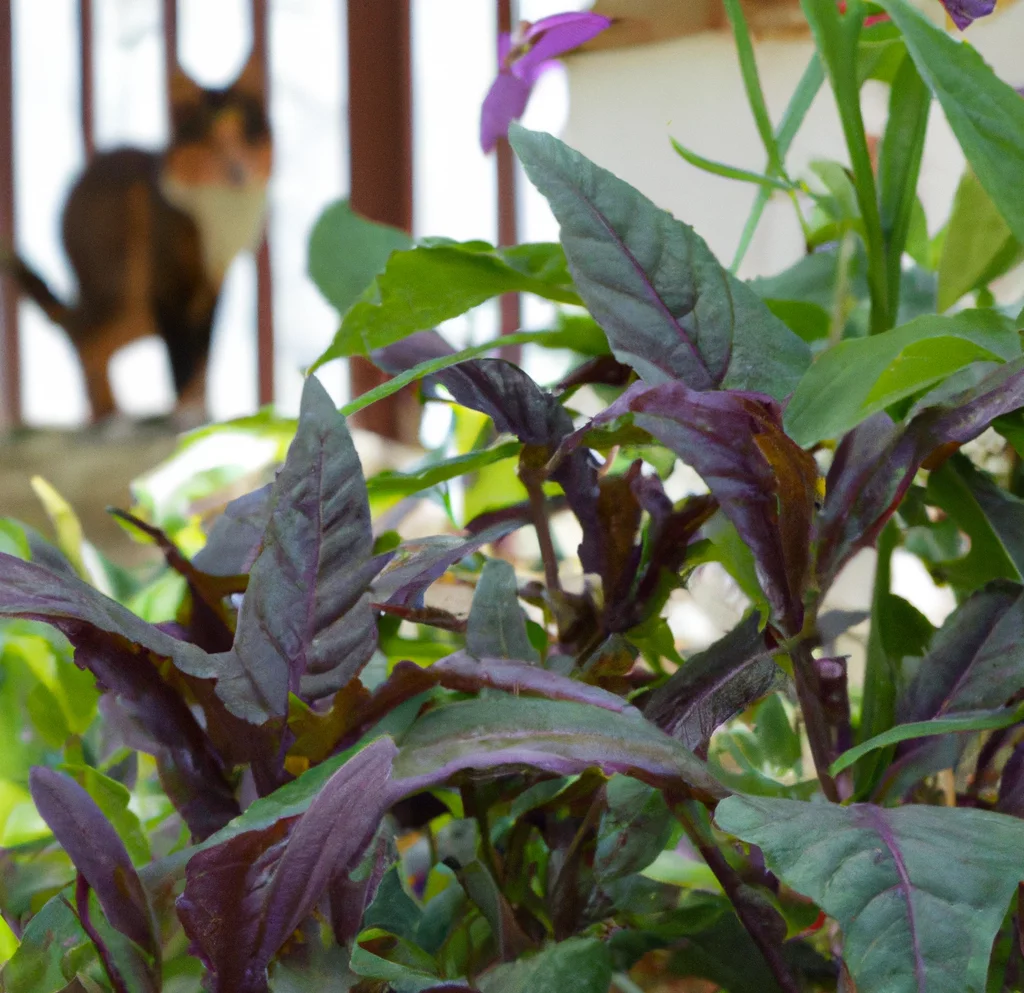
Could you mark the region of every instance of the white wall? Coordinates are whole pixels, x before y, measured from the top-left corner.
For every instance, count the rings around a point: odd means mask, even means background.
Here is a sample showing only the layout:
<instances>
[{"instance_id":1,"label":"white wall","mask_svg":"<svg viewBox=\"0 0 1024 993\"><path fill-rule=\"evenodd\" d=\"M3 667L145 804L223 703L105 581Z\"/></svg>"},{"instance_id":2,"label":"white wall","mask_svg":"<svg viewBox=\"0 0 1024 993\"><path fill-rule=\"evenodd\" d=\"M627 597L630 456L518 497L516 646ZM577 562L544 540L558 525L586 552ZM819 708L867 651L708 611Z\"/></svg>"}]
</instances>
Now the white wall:
<instances>
[{"instance_id":1,"label":"white wall","mask_svg":"<svg viewBox=\"0 0 1024 993\"><path fill-rule=\"evenodd\" d=\"M668 144L670 135L704 156L755 171L764 169L764 154L746 99L730 32L710 32L647 46L583 54L567 60L571 101L565 140L695 227L724 262L731 260L756 191L754 187L702 172L681 160ZM937 104L933 106L923 164L920 191L932 232L945 221L964 161ZM965 34L1003 78L1014 85L1024 84L1024 4L1019 4L975 24ZM777 272L800 256L803 241L791 204L781 196L770 203L741 272L746 276ZM813 51L808 39L768 39L755 43L760 73L770 114L777 124ZM816 158L848 160L832 96L826 85L812 107L787 159L792 175L806 177L808 164ZM880 134L884 126L889 89L874 82L864 88L863 110L868 129ZM930 13L942 12L937 2L926 0Z\"/></svg>"}]
</instances>

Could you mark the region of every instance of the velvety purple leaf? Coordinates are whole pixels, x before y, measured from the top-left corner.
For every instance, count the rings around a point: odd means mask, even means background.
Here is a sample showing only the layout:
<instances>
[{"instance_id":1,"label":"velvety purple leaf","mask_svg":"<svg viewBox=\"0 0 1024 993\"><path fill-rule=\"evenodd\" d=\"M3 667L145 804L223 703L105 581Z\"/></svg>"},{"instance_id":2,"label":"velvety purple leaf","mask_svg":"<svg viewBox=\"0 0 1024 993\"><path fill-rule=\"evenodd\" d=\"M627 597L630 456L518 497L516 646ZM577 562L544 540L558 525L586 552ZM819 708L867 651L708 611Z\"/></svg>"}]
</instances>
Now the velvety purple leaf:
<instances>
[{"instance_id":1,"label":"velvety purple leaf","mask_svg":"<svg viewBox=\"0 0 1024 993\"><path fill-rule=\"evenodd\" d=\"M591 384L624 387L628 384L633 374L631 367L620 362L610 355L600 355L581 364L560 380L554 388L560 393L571 388Z\"/></svg>"},{"instance_id":2,"label":"velvety purple leaf","mask_svg":"<svg viewBox=\"0 0 1024 993\"><path fill-rule=\"evenodd\" d=\"M502 695L460 702L432 709L418 719L400 741L400 751L394 767L396 786L408 794L436 785L463 770L523 765L563 775L576 775L595 765L607 774L615 772L631 775L659 788L696 793L704 797L724 796L725 790L691 752L635 713L617 713L577 702Z\"/></svg>"},{"instance_id":3,"label":"velvety purple leaf","mask_svg":"<svg viewBox=\"0 0 1024 993\"><path fill-rule=\"evenodd\" d=\"M539 663L540 657L527 636L526 619L518 599L518 589L514 567L502 559L490 559L485 563L474 593L466 630L466 644L469 654L476 658L490 657Z\"/></svg>"},{"instance_id":4,"label":"velvety purple leaf","mask_svg":"<svg viewBox=\"0 0 1024 993\"><path fill-rule=\"evenodd\" d=\"M661 686L653 692L643 708L644 717L697 754L705 753L712 734L720 726L769 692L777 683L781 674L766 643L758 614L752 613L734 629L706 650L692 656Z\"/></svg>"},{"instance_id":5,"label":"velvety purple leaf","mask_svg":"<svg viewBox=\"0 0 1024 993\"><path fill-rule=\"evenodd\" d=\"M35 767L30 771L29 784L35 805L78 871L96 893L105 914L111 925L158 960L160 953L153 914L144 889L121 839L86 790L70 777L44 767Z\"/></svg>"},{"instance_id":6,"label":"velvety purple leaf","mask_svg":"<svg viewBox=\"0 0 1024 993\"><path fill-rule=\"evenodd\" d=\"M230 576L247 574L256 559L270 515L270 503L271 483L231 501L212 525L205 546L194 556L193 563L198 569L211 575Z\"/></svg>"},{"instance_id":7,"label":"velvety purple leaf","mask_svg":"<svg viewBox=\"0 0 1024 993\"><path fill-rule=\"evenodd\" d=\"M521 520L498 523L481 530L470 537L450 536L436 536L405 542L398 546L390 560L372 583L371 598L373 603L406 606L419 606L426 589L457 562L487 545L498 541L523 525Z\"/></svg>"},{"instance_id":8,"label":"velvety purple leaf","mask_svg":"<svg viewBox=\"0 0 1024 993\"><path fill-rule=\"evenodd\" d=\"M607 632L625 632L643 621L651 610L650 605L661 587L663 574L676 575L683 566L689 545L701 528L718 509L718 501L711 495L697 495L686 499L677 510L666 494L658 476L641 476L632 481L632 489L640 505L650 516L649 530L645 543L650 552L634 588L606 605L603 623Z\"/></svg>"},{"instance_id":9,"label":"velvety purple leaf","mask_svg":"<svg viewBox=\"0 0 1024 993\"><path fill-rule=\"evenodd\" d=\"M177 900L177 909L195 954L199 955L210 973L213 993L267 993L267 965L317 903L335 874L353 869L374 836L388 807L399 797L389 779L396 747L386 736L357 753L330 778L301 817L280 819L269 827L237 835L219 845L197 852L187 864L185 892Z\"/></svg>"},{"instance_id":10,"label":"velvety purple leaf","mask_svg":"<svg viewBox=\"0 0 1024 993\"><path fill-rule=\"evenodd\" d=\"M375 692L362 709L359 723L349 732L348 737L363 732L400 704L436 686L467 693L474 693L484 689L500 690L511 694L574 701L614 712L635 715L635 708L618 695L593 685L569 678L525 661L494 658L476 659L463 650L437 661L425 668L408 661L398 662L389 677Z\"/></svg>"},{"instance_id":11,"label":"velvety purple leaf","mask_svg":"<svg viewBox=\"0 0 1024 993\"><path fill-rule=\"evenodd\" d=\"M270 493L270 514L261 549L251 569L248 586L239 615L234 650L247 670L274 673L273 713L286 713L288 691L299 693L305 700L316 700L334 693L356 676L375 650L377 633L367 588L378 566L372 559L373 542L367 493L361 466L344 420L319 382L311 376L305 384L296 436Z\"/></svg>"},{"instance_id":12,"label":"velvety purple leaf","mask_svg":"<svg viewBox=\"0 0 1024 993\"><path fill-rule=\"evenodd\" d=\"M197 852L187 863L185 891L176 901L177 913L190 940L189 953L200 958L208 971L211 993L267 993L266 963L256 959L268 885L281 858L296 819L283 819L265 828L240 834L219 845Z\"/></svg>"},{"instance_id":13,"label":"velvety purple leaf","mask_svg":"<svg viewBox=\"0 0 1024 993\"><path fill-rule=\"evenodd\" d=\"M1018 742L1003 768L1001 775L996 810L1020 818L1024 818L1024 742Z\"/></svg>"},{"instance_id":14,"label":"velvety purple leaf","mask_svg":"<svg viewBox=\"0 0 1024 993\"><path fill-rule=\"evenodd\" d=\"M981 434L996 417L1024 406L1024 357L1000 365L975 384L952 394L949 390L933 391L915 406L902 424L895 424L885 412L877 413L845 436L837 451L826 481L826 498L817 522L818 573L820 589L826 590L847 560L859 549L873 544L905 494L918 470L943 446L951 448L969 441Z\"/></svg>"},{"instance_id":15,"label":"velvety purple leaf","mask_svg":"<svg viewBox=\"0 0 1024 993\"><path fill-rule=\"evenodd\" d=\"M791 393L811 361L808 346L774 315L750 288L724 269L693 229L665 212L632 187L550 135L512 127L510 139L530 179L549 202L562 230L560 236L573 280L589 311L606 333L616 359L634 368L650 385L681 379L694 389L759 390L780 399Z\"/></svg>"},{"instance_id":16,"label":"velvety purple leaf","mask_svg":"<svg viewBox=\"0 0 1024 993\"><path fill-rule=\"evenodd\" d=\"M178 669L191 676L217 681L216 692L231 713L253 723L263 723L272 713L270 700L274 699L276 674L262 670L247 670L233 652L211 655L191 644L174 638L142 620L128 610L76 577L56 573L0 552L0 615L41 621L57 628L77 647L80 642L109 643L110 639L121 639L163 658L170 658Z\"/></svg>"},{"instance_id":17,"label":"velvety purple leaf","mask_svg":"<svg viewBox=\"0 0 1024 993\"><path fill-rule=\"evenodd\" d=\"M959 29L963 31L976 19L990 15L995 10L995 0L942 0L944 6L950 17Z\"/></svg>"},{"instance_id":18,"label":"velvety purple leaf","mask_svg":"<svg viewBox=\"0 0 1024 993\"><path fill-rule=\"evenodd\" d=\"M935 635L927 653L897 706L899 724L919 722L968 712L993 710L1007 703L1024 688L1024 587L1001 579L988 585L961 604ZM969 740L963 735L946 735L907 741L898 746L896 759L886 777L902 792L917 779L955 763Z\"/></svg>"},{"instance_id":19,"label":"velvety purple leaf","mask_svg":"<svg viewBox=\"0 0 1024 993\"><path fill-rule=\"evenodd\" d=\"M393 376L397 375L425 362L451 355L456 351L446 339L435 330L416 332L388 346L370 352L370 359L377 367Z\"/></svg>"},{"instance_id":20,"label":"velvety purple leaf","mask_svg":"<svg viewBox=\"0 0 1024 993\"><path fill-rule=\"evenodd\" d=\"M803 597L808 578L810 537L818 474L814 459L783 434L779 406L767 396L727 391L699 393L680 381L650 387L638 383L628 389L586 427L575 432L562 443L560 454L582 439L587 429L629 414L635 424L669 448L700 474L724 512L754 554L759 579L779 621L791 634L800 631L803 615Z\"/></svg>"},{"instance_id":21,"label":"velvety purple leaf","mask_svg":"<svg viewBox=\"0 0 1024 993\"><path fill-rule=\"evenodd\" d=\"M391 782L391 772L397 749L390 738L384 737L359 752L334 774L298 822L292 833L271 884L267 899L265 921L258 956L268 962L316 904L334 873L351 869L356 865L376 833L385 812L398 797Z\"/></svg>"},{"instance_id":22,"label":"velvety purple leaf","mask_svg":"<svg viewBox=\"0 0 1024 993\"><path fill-rule=\"evenodd\" d=\"M394 847L385 831L380 831L363 860L363 864L352 871L338 871L329 884L330 919L336 942L345 947L353 941L361 929L365 911L373 901L383 877L395 857L392 851Z\"/></svg>"},{"instance_id":23,"label":"velvety purple leaf","mask_svg":"<svg viewBox=\"0 0 1024 993\"><path fill-rule=\"evenodd\" d=\"M553 395L542 389L520 368L502 359L475 359L446 369L431 378L445 386L457 403L489 415L499 432L514 434L525 444L553 451L573 429L572 418ZM597 510L598 488L597 466L591 454L583 449L578 449L565 458L551 476L552 480L562 486L570 506L580 522L584 534L579 553L584 569L589 572L602 573L604 553L600 540Z\"/></svg>"},{"instance_id":24,"label":"velvety purple leaf","mask_svg":"<svg viewBox=\"0 0 1024 993\"><path fill-rule=\"evenodd\" d=\"M160 675L156 667L120 640L95 631L85 631L76 640L75 663L95 674L99 685L106 690L100 704L109 721L115 714L126 722L125 737L130 746L155 755L166 790L195 839L202 840L214 833L241 812L227 778L221 757L183 699Z\"/></svg>"},{"instance_id":25,"label":"velvety purple leaf","mask_svg":"<svg viewBox=\"0 0 1024 993\"><path fill-rule=\"evenodd\" d=\"M956 993L984 989L993 942L1024 873L1024 826L1017 820L987 811L920 805L886 808L868 804L841 805L739 795L726 798L714 811L719 828L763 850L766 865L784 884L808 897L840 924L843 934L843 958L860 993Z\"/></svg>"},{"instance_id":26,"label":"velvety purple leaf","mask_svg":"<svg viewBox=\"0 0 1024 993\"><path fill-rule=\"evenodd\" d=\"M147 652L162 658L187 659L190 667L200 671L216 663L216 659L146 623L74 576L58 576L39 567L4 555L0 559L0 613L49 622L63 632L75 647L74 662L81 668L92 672L101 688L114 698L120 711L144 732L151 745L145 749L176 768L189 805L179 809L194 835L201 838L219 829L240 812L224 773L222 760L185 702L161 676Z\"/></svg>"},{"instance_id":27,"label":"velvety purple leaf","mask_svg":"<svg viewBox=\"0 0 1024 993\"><path fill-rule=\"evenodd\" d=\"M109 509L109 513L120 521L141 532L153 541L163 554L168 567L186 580L189 593L186 613L188 625L183 638L210 653L218 653L230 650L233 642L233 632L224 603L227 596L244 590L244 583L240 584L237 577L223 578L204 573L185 557L175 543L164 531L129 513L118 509Z\"/></svg>"}]
</instances>

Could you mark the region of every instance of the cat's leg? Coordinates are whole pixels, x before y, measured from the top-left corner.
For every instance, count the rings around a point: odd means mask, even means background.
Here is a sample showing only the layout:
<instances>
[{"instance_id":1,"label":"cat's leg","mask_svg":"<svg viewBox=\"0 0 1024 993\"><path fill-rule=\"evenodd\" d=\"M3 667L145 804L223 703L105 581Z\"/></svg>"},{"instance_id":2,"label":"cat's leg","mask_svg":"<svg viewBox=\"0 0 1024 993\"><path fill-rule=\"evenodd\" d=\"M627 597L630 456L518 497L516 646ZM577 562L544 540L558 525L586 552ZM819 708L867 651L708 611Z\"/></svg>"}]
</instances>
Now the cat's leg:
<instances>
[{"instance_id":1,"label":"cat's leg","mask_svg":"<svg viewBox=\"0 0 1024 993\"><path fill-rule=\"evenodd\" d=\"M174 413L175 420L186 427L193 427L209 419L206 399L208 362L216 297L210 294L203 308L193 308L192 314L179 316L177 320L161 321L160 332L167 345L177 400Z\"/></svg>"}]
</instances>

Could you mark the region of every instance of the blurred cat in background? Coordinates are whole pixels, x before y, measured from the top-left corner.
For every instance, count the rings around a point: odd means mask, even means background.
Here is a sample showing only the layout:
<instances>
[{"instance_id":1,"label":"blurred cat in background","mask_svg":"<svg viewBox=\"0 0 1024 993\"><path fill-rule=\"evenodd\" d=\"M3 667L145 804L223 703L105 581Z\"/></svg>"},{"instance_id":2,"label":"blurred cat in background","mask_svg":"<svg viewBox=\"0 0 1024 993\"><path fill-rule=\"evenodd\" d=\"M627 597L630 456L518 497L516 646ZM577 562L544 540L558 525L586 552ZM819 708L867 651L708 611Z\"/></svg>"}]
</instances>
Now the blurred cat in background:
<instances>
[{"instance_id":1,"label":"blurred cat in background","mask_svg":"<svg viewBox=\"0 0 1024 993\"><path fill-rule=\"evenodd\" d=\"M180 418L190 423L205 419L206 372L214 313L227 269L238 253L256 248L263 230L272 155L264 75L260 61L252 57L236 81L225 89L203 89L178 69L173 76L170 95L171 140L164 152L150 152L128 147L95 154L70 192L62 217L63 244L78 281L78 299L73 305L61 301L38 274L13 253L4 261L21 290L68 333L81 362L93 421L113 416L116 407L107 372L110 357L124 345L150 334L160 335L167 347Z\"/></svg>"}]
</instances>

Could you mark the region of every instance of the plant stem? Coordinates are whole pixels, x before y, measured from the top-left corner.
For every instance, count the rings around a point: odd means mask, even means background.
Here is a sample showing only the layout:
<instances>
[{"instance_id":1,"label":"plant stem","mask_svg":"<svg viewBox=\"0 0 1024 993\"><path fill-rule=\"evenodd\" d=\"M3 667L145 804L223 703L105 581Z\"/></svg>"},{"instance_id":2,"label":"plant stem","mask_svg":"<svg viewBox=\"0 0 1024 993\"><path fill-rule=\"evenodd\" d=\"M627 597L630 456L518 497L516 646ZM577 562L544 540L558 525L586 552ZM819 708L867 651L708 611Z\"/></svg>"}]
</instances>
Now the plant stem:
<instances>
[{"instance_id":1,"label":"plant stem","mask_svg":"<svg viewBox=\"0 0 1024 993\"><path fill-rule=\"evenodd\" d=\"M691 815L689 807L694 801L684 800L672 804L672 809L689 838L700 853L730 900L740 920L764 958L778 985L786 993L799 993L800 989L788 965L783 959L779 948L770 935L766 933L763 920L751 911L750 905L743 892L743 883L736 871L731 867L713 840L705 835L695 818Z\"/></svg>"},{"instance_id":2,"label":"plant stem","mask_svg":"<svg viewBox=\"0 0 1024 993\"><path fill-rule=\"evenodd\" d=\"M525 461L521 461L519 474L522 482L528 493L532 519L538 541L545 574L545 579L549 594L561 593L557 556L550 531L545 497L542 486L543 466L538 473L527 467Z\"/></svg>"},{"instance_id":3,"label":"plant stem","mask_svg":"<svg viewBox=\"0 0 1024 993\"><path fill-rule=\"evenodd\" d=\"M818 692L818 679L814 667L811 651L807 643L798 640L792 645L790 654L793 664L794 680L813 759L820 784L825 795L830 801L838 803L840 798L836 784L828 771L832 758L832 747L828 723Z\"/></svg>"}]
</instances>

